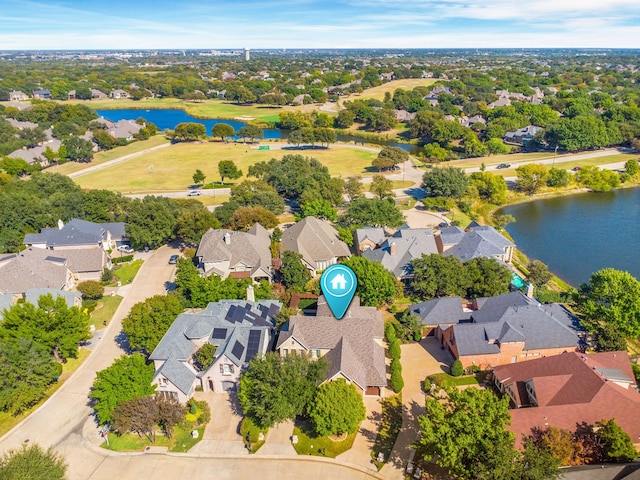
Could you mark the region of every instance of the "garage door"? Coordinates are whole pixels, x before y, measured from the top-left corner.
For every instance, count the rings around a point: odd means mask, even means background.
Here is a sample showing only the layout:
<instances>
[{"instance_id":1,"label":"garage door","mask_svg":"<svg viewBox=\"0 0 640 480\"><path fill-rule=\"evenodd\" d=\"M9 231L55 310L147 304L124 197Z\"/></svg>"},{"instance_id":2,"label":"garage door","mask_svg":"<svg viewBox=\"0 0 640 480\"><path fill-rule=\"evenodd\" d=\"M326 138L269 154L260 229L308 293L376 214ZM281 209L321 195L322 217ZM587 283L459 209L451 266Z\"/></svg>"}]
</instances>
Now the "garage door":
<instances>
[{"instance_id":1,"label":"garage door","mask_svg":"<svg viewBox=\"0 0 640 480\"><path fill-rule=\"evenodd\" d=\"M365 395L370 396L380 396L380 387L376 386L370 386L366 388Z\"/></svg>"},{"instance_id":2,"label":"garage door","mask_svg":"<svg viewBox=\"0 0 640 480\"><path fill-rule=\"evenodd\" d=\"M222 387L225 392L234 392L236 389L236 384L235 382L231 382L225 381L227 382L222 382Z\"/></svg>"}]
</instances>

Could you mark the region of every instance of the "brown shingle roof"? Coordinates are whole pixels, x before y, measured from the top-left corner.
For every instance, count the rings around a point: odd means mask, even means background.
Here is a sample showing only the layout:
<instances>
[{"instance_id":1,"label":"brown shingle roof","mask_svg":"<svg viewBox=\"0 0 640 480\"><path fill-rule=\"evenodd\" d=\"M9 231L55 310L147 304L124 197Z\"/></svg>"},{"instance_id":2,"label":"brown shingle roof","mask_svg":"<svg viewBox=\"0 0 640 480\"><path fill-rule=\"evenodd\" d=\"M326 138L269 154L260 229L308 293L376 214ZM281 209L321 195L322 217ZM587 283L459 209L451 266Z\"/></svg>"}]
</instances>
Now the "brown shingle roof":
<instances>
[{"instance_id":1,"label":"brown shingle roof","mask_svg":"<svg viewBox=\"0 0 640 480\"><path fill-rule=\"evenodd\" d=\"M289 228L285 229L282 235L282 240L283 250L288 250L293 251L302 255L304 260L315 269L318 262L325 261L329 261L335 258L346 257L350 256L350 252L348 246L340 240L337 232L328 222L309 216Z\"/></svg>"}]
</instances>

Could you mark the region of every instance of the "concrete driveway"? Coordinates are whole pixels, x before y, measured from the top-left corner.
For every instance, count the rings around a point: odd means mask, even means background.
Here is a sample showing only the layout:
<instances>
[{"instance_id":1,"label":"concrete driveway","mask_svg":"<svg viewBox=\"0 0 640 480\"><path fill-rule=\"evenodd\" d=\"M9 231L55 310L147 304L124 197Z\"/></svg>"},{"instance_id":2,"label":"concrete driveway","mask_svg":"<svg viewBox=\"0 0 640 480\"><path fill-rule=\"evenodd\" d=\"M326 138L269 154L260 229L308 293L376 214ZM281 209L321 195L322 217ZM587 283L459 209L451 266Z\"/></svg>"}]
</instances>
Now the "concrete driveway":
<instances>
[{"instance_id":1,"label":"concrete driveway","mask_svg":"<svg viewBox=\"0 0 640 480\"><path fill-rule=\"evenodd\" d=\"M384 466L380 473L386 478L391 479L401 478L409 456L410 446L417 440L419 433L418 416L425 414L425 396L422 390L421 383L428 375L448 371L448 367L454 360L446 350L442 350L438 341L433 337L425 337L418 343L405 344L401 346L401 360L403 377L405 386L402 392L403 400L403 420L402 427L390 456L389 462Z\"/></svg>"},{"instance_id":2,"label":"concrete driveway","mask_svg":"<svg viewBox=\"0 0 640 480\"><path fill-rule=\"evenodd\" d=\"M208 393L197 392L194 396L197 400L205 400L209 405L211 413L211 420L205 430L202 440L189 451L190 454L226 454L243 455L247 453L240 435L240 424L242 420L236 394L207 392Z\"/></svg>"},{"instance_id":3,"label":"concrete driveway","mask_svg":"<svg viewBox=\"0 0 640 480\"><path fill-rule=\"evenodd\" d=\"M377 473L377 469L374 464L371 454L372 453L382 417L382 407L379 397L365 397L364 402L366 407L367 413L366 419L361 423L357 434L351 449L335 457L341 461L367 468Z\"/></svg>"}]
</instances>

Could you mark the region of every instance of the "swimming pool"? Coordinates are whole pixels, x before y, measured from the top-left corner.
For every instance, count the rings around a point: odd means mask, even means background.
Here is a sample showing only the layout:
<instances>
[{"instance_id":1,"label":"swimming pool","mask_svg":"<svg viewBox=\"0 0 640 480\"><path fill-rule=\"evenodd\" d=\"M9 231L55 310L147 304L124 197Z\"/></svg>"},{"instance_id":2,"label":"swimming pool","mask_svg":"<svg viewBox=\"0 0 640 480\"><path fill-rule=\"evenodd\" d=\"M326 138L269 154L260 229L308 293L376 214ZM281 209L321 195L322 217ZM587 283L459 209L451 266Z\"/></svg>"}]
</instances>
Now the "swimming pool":
<instances>
[{"instance_id":1,"label":"swimming pool","mask_svg":"<svg viewBox=\"0 0 640 480\"><path fill-rule=\"evenodd\" d=\"M512 274L511 282L516 288L520 289L526 286L527 284L524 279L514 272Z\"/></svg>"}]
</instances>

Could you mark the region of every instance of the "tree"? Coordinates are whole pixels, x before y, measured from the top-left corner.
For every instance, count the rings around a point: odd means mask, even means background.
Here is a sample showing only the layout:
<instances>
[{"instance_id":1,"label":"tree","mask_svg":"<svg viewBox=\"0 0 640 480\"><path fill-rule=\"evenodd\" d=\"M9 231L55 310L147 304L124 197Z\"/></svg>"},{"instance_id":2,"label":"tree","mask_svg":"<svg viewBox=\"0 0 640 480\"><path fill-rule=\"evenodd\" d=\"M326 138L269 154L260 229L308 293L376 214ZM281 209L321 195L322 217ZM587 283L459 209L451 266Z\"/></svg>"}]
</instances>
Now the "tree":
<instances>
[{"instance_id":1,"label":"tree","mask_svg":"<svg viewBox=\"0 0 640 480\"><path fill-rule=\"evenodd\" d=\"M490 172L473 172L469 177L470 181L470 185L476 188L480 197L481 198L494 204L499 205L506 203L507 185L503 177L494 174Z\"/></svg>"},{"instance_id":2,"label":"tree","mask_svg":"<svg viewBox=\"0 0 640 480\"><path fill-rule=\"evenodd\" d=\"M199 185L203 184L205 180L206 177L204 173L199 169L197 169L194 173L192 177L194 182L194 184Z\"/></svg>"},{"instance_id":3,"label":"tree","mask_svg":"<svg viewBox=\"0 0 640 480\"><path fill-rule=\"evenodd\" d=\"M398 147L388 146L384 146L376 158L372 163L372 165L380 170L393 168L409 160L409 156L408 152Z\"/></svg>"},{"instance_id":4,"label":"tree","mask_svg":"<svg viewBox=\"0 0 640 480\"><path fill-rule=\"evenodd\" d=\"M512 274L508 267L501 263L496 258L476 257L464 263L468 285L466 294L468 298L490 297L502 294L508 292Z\"/></svg>"},{"instance_id":5,"label":"tree","mask_svg":"<svg viewBox=\"0 0 640 480\"><path fill-rule=\"evenodd\" d=\"M552 168L548 172L548 177L546 182L547 186L557 188L565 187L568 185L570 177L569 173L567 170L559 168Z\"/></svg>"},{"instance_id":6,"label":"tree","mask_svg":"<svg viewBox=\"0 0 640 480\"><path fill-rule=\"evenodd\" d=\"M331 128L320 127L322 128L315 128L314 130L315 140L325 147L328 148L330 144L335 143L337 138L337 132Z\"/></svg>"},{"instance_id":7,"label":"tree","mask_svg":"<svg viewBox=\"0 0 640 480\"><path fill-rule=\"evenodd\" d=\"M156 402L153 397L149 396L120 401L115 408L112 415L113 423L112 428L116 431L122 434L130 432L136 433L140 436L147 436L151 442L155 442L155 427L158 415Z\"/></svg>"},{"instance_id":8,"label":"tree","mask_svg":"<svg viewBox=\"0 0 640 480\"><path fill-rule=\"evenodd\" d=\"M345 181L344 188L346 194L347 194L349 201L352 201L357 198L361 198L364 188L364 187L361 181L363 179L359 176L351 176Z\"/></svg>"},{"instance_id":9,"label":"tree","mask_svg":"<svg viewBox=\"0 0 640 480\"><path fill-rule=\"evenodd\" d=\"M97 300L103 297L104 293L104 288L99 282L91 280L87 280L82 282L78 284L76 288L82 295L83 299L93 300Z\"/></svg>"},{"instance_id":10,"label":"tree","mask_svg":"<svg viewBox=\"0 0 640 480\"><path fill-rule=\"evenodd\" d=\"M377 196L381 200L385 198L394 197L395 195L393 191L393 182L382 175L375 175L370 186L370 192Z\"/></svg>"},{"instance_id":11,"label":"tree","mask_svg":"<svg viewBox=\"0 0 640 480\"><path fill-rule=\"evenodd\" d=\"M176 126L173 132L172 140L176 142L180 142L197 141L206 138L206 129L204 125L200 123L183 122Z\"/></svg>"},{"instance_id":12,"label":"tree","mask_svg":"<svg viewBox=\"0 0 640 480\"><path fill-rule=\"evenodd\" d=\"M632 441L628 434L618 426L614 419L606 420L603 419L595 424L598 428L596 434L599 440L603 444L604 450L604 455L607 460L611 462L620 463L631 462L638 458L638 453L635 449Z\"/></svg>"},{"instance_id":13,"label":"tree","mask_svg":"<svg viewBox=\"0 0 640 480\"><path fill-rule=\"evenodd\" d=\"M464 390L446 389L447 399L426 397L426 414L418 417L421 433L417 443L419 451L424 452L426 461L434 459L438 465L448 470L450 474L462 479L488 478L513 478L512 473L517 453L514 448L514 436L505 427L510 421L507 395L500 400L492 391L472 388Z\"/></svg>"},{"instance_id":14,"label":"tree","mask_svg":"<svg viewBox=\"0 0 640 480\"><path fill-rule=\"evenodd\" d=\"M175 232L176 236L188 242L198 243L204 234L211 228L215 229L220 228L221 224L215 214L202 207L202 204L196 200L192 200L198 207L191 209L185 209L176 220Z\"/></svg>"},{"instance_id":15,"label":"tree","mask_svg":"<svg viewBox=\"0 0 640 480\"><path fill-rule=\"evenodd\" d=\"M531 283L536 287L541 287L547 284L551 279L553 275L549 271L547 265L542 262L538 260L534 260L528 264L527 269L529 271L528 280Z\"/></svg>"},{"instance_id":16,"label":"tree","mask_svg":"<svg viewBox=\"0 0 640 480\"><path fill-rule=\"evenodd\" d=\"M580 115L573 118L561 118L551 123L547 128L545 132L545 140L553 147L557 146L564 150L571 151L582 150L594 147L602 147L609 144L607 129L602 119L589 115Z\"/></svg>"},{"instance_id":17,"label":"tree","mask_svg":"<svg viewBox=\"0 0 640 480\"><path fill-rule=\"evenodd\" d=\"M424 156L431 162L442 162L453 159L453 155L451 151L441 146L438 143L435 142L425 145L424 150Z\"/></svg>"},{"instance_id":18,"label":"tree","mask_svg":"<svg viewBox=\"0 0 640 480\"><path fill-rule=\"evenodd\" d=\"M510 153L512 147L505 145L503 141L499 138L491 138L486 142L486 146L490 154L495 154L497 155Z\"/></svg>"},{"instance_id":19,"label":"tree","mask_svg":"<svg viewBox=\"0 0 640 480\"><path fill-rule=\"evenodd\" d=\"M335 221L337 217L337 209L333 207L329 201L318 199L308 201L300 204L302 215L302 217L313 216L317 218L331 221Z\"/></svg>"},{"instance_id":20,"label":"tree","mask_svg":"<svg viewBox=\"0 0 640 480\"><path fill-rule=\"evenodd\" d=\"M625 162L625 171L631 176L633 176L637 174L640 170L639 162L635 159L631 159Z\"/></svg>"},{"instance_id":21,"label":"tree","mask_svg":"<svg viewBox=\"0 0 640 480\"><path fill-rule=\"evenodd\" d=\"M318 387L313 400L308 407L308 413L314 426L314 430L320 435L325 436L346 433L353 433L357 430L359 425L366 417L366 409L361 395L353 384L348 384L344 379L340 378L333 381L327 382Z\"/></svg>"},{"instance_id":22,"label":"tree","mask_svg":"<svg viewBox=\"0 0 640 480\"><path fill-rule=\"evenodd\" d=\"M243 412L262 428L268 428L287 419L292 419L304 412L307 406L314 396L317 382L324 378L326 363L323 359L313 361L303 354L280 357L276 352L270 352L263 356L255 357L250 361L249 366L241 375L239 384L238 397Z\"/></svg>"},{"instance_id":23,"label":"tree","mask_svg":"<svg viewBox=\"0 0 640 480\"><path fill-rule=\"evenodd\" d=\"M588 329L593 329L600 324L608 324L613 325L626 336L635 337L640 334L640 282L627 272L616 270L612 268L605 268L592 274L588 283L581 285L575 299L575 308L583 317L583 322Z\"/></svg>"},{"instance_id":24,"label":"tree","mask_svg":"<svg viewBox=\"0 0 640 480\"><path fill-rule=\"evenodd\" d=\"M103 150L111 150L117 146L118 142L111 134L106 131L102 129L94 129L93 132L93 141Z\"/></svg>"},{"instance_id":25,"label":"tree","mask_svg":"<svg viewBox=\"0 0 640 480\"><path fill-rule=\"evenodd\" d=\"M198 349L194 355L197 364L200 371L206 371L213 362L215 358L216 347L210 343L206 343Z\"/></svg>"},{"instance_id":26,"label":"tree","mask_svg":"<svg viewBox=\"0 0 640 480\"><path fill-rule=\"evenodd\" d=\"M419 258L415 259L411 262L414 278L411 283L411 287L415 295L423 299L429 299L437 297L450 296L460 296L464 294L468 283L465 269L461 261L453 256L444 256L437 254L423 255Z\"/></svg>"},{"instance_id":27,"label":"tree","mask_svg":"<svg viewBox=\"0 0 640 480\"><path fill-rule=\"evenodd\" d=\"M279 224L278 219L272 212L261 206L256 206L254 207L240 207L234 211L229 223L229 228L240 231L241 230L247 230L256 223L260 223L264 228L269 229L273 228Z\"/></svg>"},{"instance_id":28,"label":"tree","mask_svg":"<svg viewBox=\"0 0 640 480\"><path fill-rule=\"evenodd\" d=\"M241 206L262 206L276 215L283 214L285 206L283 199L273 187L263 180L250 181L252 180L246 180L231 187L231 193L230 202L235 202Z\"/></svg>"},{"instance_id":29,"label":"tree","mask_svg":"<svg viewBox=\"0 0 640 480\"><path fill-rule=\"evenodd\" d=\"M122 324L122 330L127 336L131 348L151 354L178 315L183 312L183 308L177 296L161 295L155 295L133 306L128 316L123 319Z\"/></svg>"},{"instance_id":30,"label":"tree","mask_svg":"<svg viewBox=\"0 0 640 480\"><path fill-rule=\"evenodd\" d=\"M224 141L226 137L232 137L235 133L234 128L230 125L223 123L217 123L212 127L211 136L214 137L220 137L221 141Z\"/></svg>"},{"instance_id":31,"label":"tree","mask_svg":"<svg viewBox=\"0 0 640 480\"><path fill-rule=\"evenodd\" d=\"M17 414L31 407L43 398L47 388L56 381L62 371L61 364L55 363L48 348L30 339L20 338L18 339L0 340L0 410Z\"/></svg>"},{"instance_id":32,"label":"tree","mask_svg":"<svg viewBox=\"0 0 640 480\"><path fill-rule=\"evenodd\" d=\"M291 131L287 139L287 143L292 144L298 146L301 144L313 144L315 141L315 136L314 129L310 127L304 127Z\"/></svg>"},{"instance_id":33,"label":"tree","mask_svg":"<svg viewBox=\"0 0 640 480\"><path fill-rule=\"evenodd\" d=\"M23 445L18 449L14 449L4 453L0 461L0 477L4 480L64 480L67 466L63 458L51 448L45 450L37 444L33 443L29 445Z\"/></svg>"},{"instance_id":34,"label":"tree","mask_svg":"<svg viewBox=\"0 0 640 480\"><path fill-rule=\"evenodd\" d=\"M157 410L157 422L166 437L172 438L173 434L173 430L175 426L185 421L186 414L186 410L184 406L180 404L176 398L157 394L154 399ZM203 421L202 419L205 414L211 416L206 402L196 402L192 399L191 405L204 403L205 410L196 421L199 423L207 423L209 420Z\"/></svg>"},{"instance_id":35,"label":"tree","mask_svg":"<svg viewBox=\"0 0 640 480\"><path fill-rule=\"evenodd\" d=\"M423 177L423 183L422 188L426 189L427 195L436 197L461 198L466 192L469 183L469 179L463 170L455 167L444 167L442 168L434 168L425 173Z\"/></svg>"},{"instance_id":36,"label":"tree","mask_svg":"<svg viewBox=\"0 0 640 480\"><path fill-rule=\"evenodd\" d=\"M516 181L520 189L531 195L537 192L545 184L548 174L546 166L539 164L525 164L527 165L522 165L516 168L517 175L517 179Z\"/></svg>"},{"instance_id":37,"label":"tree","mask_svg":"<svg viewBox=\"0 0 640 480\"><path fill-rule=\"evenodd\" d=\"M311 274L302 261L302 255L288 250L283 252L282 257L282 265L279 271L284 286L294 292L303 292L305 286L312 278Z\"/></svg>"},{"instance_id":38,"label":"tree","mask_svg":"<svg viewBox=\"0 0 640 480\"><path fill-rule=\"evenodd\" d=\"M155 393L155 385L151 384L155 371L153 364L147 364L144 356L140 354L134 354L130 356L124 355L114 361L111 366L97 373L90 396L94 401L94 407L98 419L101 423L113 421L112 415L116 407L120 402L152 395Z\"/></svg>"},{"instance_id":39,"label":"tree","mask_svg":"<svg viewBox=\"0 0 640 480\"><path fill-rule=\"evenodd\" d=\"M585 166L578 171L575 176L577 182L584 186L589 188L593 191L598 192L606 192L620 185L620 176L615 172L608 170L602 170L596 166Z\"/></svg>"},{"instance_id":40,"label":"tree","mask_svg":"<svg viewBox=\"0 0 640 480\"><path fill-rule=\"evenodd\" d=\"M591 334L594 345L596 351L600 352L621 351L625 351L627 348L627 341L624 335L615 324L600 324L595 326Z\"/></svg>"},{"instance_id":41,"label":"tree","mask_svg":"<svg viewBox=\"0 0 640 480\"><path fill-rule=\"evenodd\" d=\"M70 137L64 139L62 142L62 147L64 147L66 152L66 158L71 161L82 162L90 162L93 157L93 144L90 142L79 137Z\"/></svg>"},{"instance_id":42,"label":"tree","mask_svg":"<svg viewBox=\"0 0 640 480\"><path fill-rule=\"evenodd\" d=\"M55 298L50 294L40 296L37 307L27 302L15 305L5 311L4 318L0 326L0 338L9 339L31 339L47 348L58 359L77 358L79 343L90 338L88 316L77 307L68 307L65 298L61 296Z\"/></svg>"},{"instance_id":43,"label":"tree","mask_svg":"<svg viewBox=\"0 0 640 480\"><path fill-rule=\"evenodd\" d=\"M136 249L140 249L146 247L155 248L173 238L175 230L178 213L178 204L167 198L148 195L141 199L134 199L129 205L126 218L126 233L130 240L132 247Z\"/></svg>"},{"instance_id":44,"label":"tree","mask_svg":"<svg viewBox=\"0 0 640 480\"><path fill-rule=\"evenodd\" d=\"M394 228L400 226L405 221L401 211L397 207L392 199L378 199L356 198L349 205L344 215L338 218L338 222L343 226L360 226L387 227Z\"/></svg>"},{"instance_id":45,"label":"tree","mask_svg":"<svg viewBox=\"0 0 640 480\"><path fill-rule=\"evenodd\" d=\"M455 359L451 366L451 375L455 377L463 375L464 371L462 363L459 359Z\"/></svg>"},{"instance_id":46,"label":"tree","mask_svg":"<svg viewBox=\"0 0 640 480\"><path fill-rule=\"evenodd\" d=\"M238 169L234 162L230 160L224 160L219 162L218 166L218 170L221 177L221 183L224 183L224 178L237 179L242 176L242 171Z\"/></svg>"},{"instance_id":47,"label":"tree","mask_svg":"<svg viewBox=\"0 0 640 480\"><path fill-rule=\"evenodd\" d=\"M550 449L536 445L529 437L524 442L524 450L522 456L515 465L515 475L514 479L523 480L554 480L560 477L561 472L558 468L561 463L553 454Z\"/></svg>"},{"instance_id":48,"label":"tree","mask_svg":"<svg viewBox=\"0 0 640 480\"><path fill-rule=\"evenodd\" d=\"M226 98L230 100L236 101L239 105L245 103L250 103L255 101L256 97L251 90L243 86L235 86L227 89Z\"/></svg>"},{"instance_id":49,"label":"tree","mask_svg":"<svg viewBox=\"0 0 640 480\"><path fill-rule=\"evenodd\" d=\"M355 295L359 296L362 305L380 307L386 304L390 304L401 292L401 287L394 276L379 263L373 262L365 257L353 256L342 261L343 264L351 268L355 273L357 280L357 286Z\"/></svg>"},{"instance_id":50,"label":"tree","mask_svg":"<svg viewBox=\"0 0 640 480\"><path fill-rule=\"evenodd\" d=\"M249 138L252 143L257 139L262 139L264 136L264 132L260 127L253 125L247 125L242 127L238 130L237 135L242 138Z\"/></svg>"}]
</instances>

